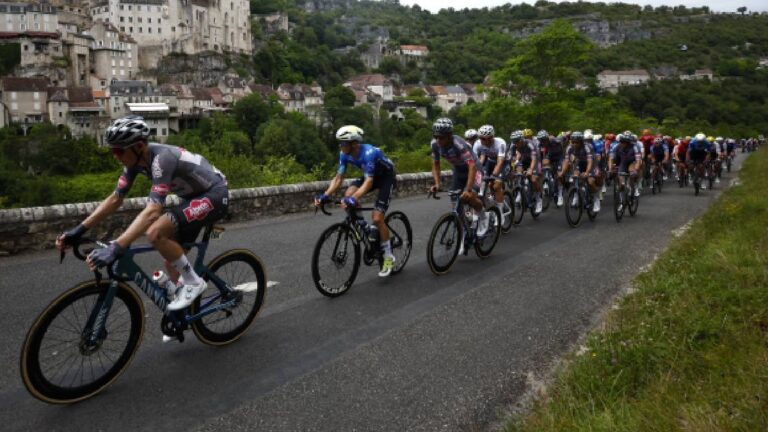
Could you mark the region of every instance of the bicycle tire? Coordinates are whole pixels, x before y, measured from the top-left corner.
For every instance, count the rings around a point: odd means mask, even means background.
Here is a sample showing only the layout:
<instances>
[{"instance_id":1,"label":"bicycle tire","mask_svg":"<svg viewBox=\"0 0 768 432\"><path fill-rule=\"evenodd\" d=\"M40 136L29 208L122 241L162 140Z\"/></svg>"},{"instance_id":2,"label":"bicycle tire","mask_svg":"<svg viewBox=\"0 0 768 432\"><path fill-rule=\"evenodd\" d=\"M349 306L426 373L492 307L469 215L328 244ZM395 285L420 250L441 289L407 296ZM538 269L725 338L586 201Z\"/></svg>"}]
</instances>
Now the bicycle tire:
<instances>
[{"instance_id":1,"label":"bicycle tire","mask_svg":"<svg viewBox=\"0 0 768 432\"><path fill-rule=\"evenodd\" d=\"M566 198L565 207L565 213L568 224L572 227L577 227L581 220L582 214L584 207L579 196L578 189L575 187L570 187L568 191ZM577 205L573 206L573 201L574 197L578 197L577 201Z\"/></svg>"},{"instance_id":2,"label":"bicycle tire","mask_svg":"<svg viewBox=\"0 0 768 432\"><path fill-rule=\"evenodd\" d=\"M436 275L440 275L448 272L458 255L460 246L464 233L458 217L455 213L449 212L441 216L432 228L427 246L427 262L432 272ZM438 241L439 249L446 252L447 261L443 263L436 262L436 258L434 250L436 240L440 237Z\"/></svg>"},{"instance_id":3,"label":"bicycle tire","mask_svg":"<svg viewBox=\"0 0 768 432\"><path fill-rule=\"evenodd\" d=\"M192 330L197 338L203 343L214 346L226 345L239 339L251 325L264 303L267 287L267 280L265 268L258 256L245 249L234 249L225 252L211 260L208 266L209 272L214 273L238 292L239 300L233 308L215 312L191 323ZM193 315L200 312L202 303L211 298L206 293L219 296L220 292L213 283L209 283L209 288L194 300L190 310ZM242 321L226 331L220 330L212 324L222 323L231 325L235 316L242 317ZM221 269L230 264L239 262L245 264L245 269L250 268L252 274L239 267L232 271ZM206 274L203 278L208 282L210 277Z\"/></svg>"},{"instance_id":4,"label":"bicycle tire","mask_svg":"<svg viewBox=\"0 0 768 432\"><path fill-rule=\"evenodd\" d=\"M487 210L488 224L488 230L482 238L477 238L474 243L475 251L478 257L485 258L489 256L497 243L498 239L499 239L501 230L497 222L501 216L500 211L494 207Z\"/></svg>"},{"instance_id":5,"label":"bicycle tire","mask_svg":"<svg viewBox=\"0 0 768 432\"><path fill-rule=\"evenodd\" d=\"M390 231L390 241L392 252L395 257L395 262L392 270L392 274L396 274L402 271L409 258L411 252L413 241L412 229L409 221L406 215L400 211L396 211L386 215L385 222ZM398 222L403 225L397 227Z\"/></svg>"},{"instance_id":6,"label":"bicycle tire","mask_svg":"<svg viewBox=\"0 0 768 432\"><path fill-rule=\"evenodd\" d=\"M551 178L546 178L542 185L542 212L546 212L549 208L553 193L554 189Z\"/></svg>"},{"instance_id":7,"label":"bicycle tire","mask_svg":"<svg viewBox=\"0 0 768 432\"><path fill-rule=\"evenodd\" d=\"M513 204L514 210L512 214L513 218L513 225L519 225L522 221L526 208L527 203L521 187L519 186L515 186L512 191Z\"/></svg>"},{"instance_id":8,"label":"bicycle tire","mask_svg":"<svg viewBox=\"0 0 768 432\"><path fill-rule=\"evenodd\" d=\"M614 212L615 218L617 222L621 222L625 209L625 195L624 191L619 188L621 187L614 187Z\"/></svg>"},{"instance_id":9,"label":"bicycle tire","mask_svg":"<svg viewBox=\"0 0 768 432\"><path fill-rule=\"evenodd\" d=\"M504 234L508 233L513 227L514 210L512 194L508 191L504 191L504 199L502 207L507 214L503 215L504 217L502 226L501 226L503 235Z\"/></svg>"},{"instance_id":10,"label":"bicycle tire","mask_svg":"<svg viewBox=\"0 0 768 432\"><path fill-rule=\"evenodd\" d=\"M629 201L629 210L630 216L635 216L636 213L638 209L640 197L635 195L635 191L631 187L629 193L630 195L628 199Z\"/></svg>"},{"instance_id":11,"label":"bicycle tire","mask_svg":"<svg viewBox=\"0 0 768 432\"><path fill-rule=\"evenodd\" d=\"M82 328L88 320L89 313L96 304L99 295L109 288L110 281L102 281L97 286L95 281L87 281L80 284L63 293L51 302L30 327L22 347L20 362L20 370L23 383L32 396L42 401L53 404L69 404L81 401L96 395L110 385L126 370L137 350L143 335L144 325L144 311L143 304L137 293L123 282L118 282L112 306L105 322L106 335L88 355L83 353ZM94 367L93 356L98 353L96 358L103 368L102 355L111 361L106 351L118 352L117 360L97 379L91 370L92 381L75 387L64 387L53 382L46 375L41 365L41 357L45 336L52 327L67 330L77 336L74 347L65 345L59 338L49 349L65 346L51 352L52 356L58 356L63 350L74 348L81 356L81 367L85 365L83 358L89 358L88 363ZM130 328L123 351L106 349L105 344L111 334L122 334L126 332L114 332L110 330L119 314L116 310L118 300L122 303L127 311ZM76 302L90 296L97 296L90 308L72 307L70 313L68 307ZM83 322L73 324L71 320L78 321L80 317L79 309L86 311ZM67 378L72 367L77 364L77 357L65 372L63 379ZM62 318L62 327L53 326L58 316ZM70 362L69 357L61 362L58 371ZM85 378L85 373L81 373L81 378Z\"/></svg>"},{"instance_id":12,"label":"bicycle tire","mask_svg":"<svg viewBox=\"0 0 768 432\"><path fill-rule=\"evenodd\" d=\"M587 198L586 197L586 192L584 196L585 208L589 220L594 221L597 215L597 213L593 211L593 206L594 200L599 199L599 198L592 195L592 202L588 202ZM586 186L587 188L590 186Z\"/></svg>"},{"instance_id":13,"label":"bicycle tire","mask_svg":"<svg viewBox=\"0 0 768 432\"><path fill-rule=\"evenodd\" d=\"M323 232L317 242L314 249L312 259L312 275L315 286L320 293L329 297L336 297L342 295L350 288L356 277L360 266L361 252L359 243L355 239L355 234L351 228L343 223L337 223L332 225ZM342 236L345 244L345 250L341 256L336 256L330 260L338 269L341 262L342 268L348 263L348 247L352 247L353 258L352 262L353 266L348 277L335 287L331 287L327 285L327 281L320 273L320 253L324 244L335 233ZM343 239L339 237L337 243Z\"/></svg>"}]
</instances>

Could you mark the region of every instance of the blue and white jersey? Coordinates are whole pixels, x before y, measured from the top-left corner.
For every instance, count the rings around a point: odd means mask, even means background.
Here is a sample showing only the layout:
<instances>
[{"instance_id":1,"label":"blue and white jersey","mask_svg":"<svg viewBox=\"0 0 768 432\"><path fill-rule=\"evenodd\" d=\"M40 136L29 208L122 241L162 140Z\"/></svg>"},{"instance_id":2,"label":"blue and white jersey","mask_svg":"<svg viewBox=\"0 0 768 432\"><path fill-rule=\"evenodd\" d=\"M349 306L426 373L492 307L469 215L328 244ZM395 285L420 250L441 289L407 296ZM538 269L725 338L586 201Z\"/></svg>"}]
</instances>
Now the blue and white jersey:
<instances>
[{"instance_id":1,"label":"blue and white jersey","mask_svg":"<svg viewBox=\"0 0 768 432\"><path fill-rule=\"evenodd\" d=\"M690 142L688 146L688 150L692 156L705 156L706 153L710 152L712 147L708 140L697 140L695 139Z\"/></svg>"},{"instance_id":2,"label":"blue and white jersey","mask_svg":"<svg viewBox=\"0 0 768 432\"><path fill-rule=\"evenodd\" d=\"M594 140L592 144L595 156L601 156L604 154L605 150L605 144L604 140L600 139L596 140Z\"/></svg>"},{"instance_id":3,"label":"blue and white jersey","mask_svg":"<svg viewBox=\"0 0 768 432\"><path fill-rule=\"evenodd\" d=\"M495 137L490 145L487 146L482 144L482 140L478 139L473 146L473 151L479 159L483 156L494 163L498 162L498 158L506 158L507 147L506 143L502 138Z\"/></svg>"},{"instance_id":4,"label":"blue and white jersey","mask_svg":"<svg viewBox=\"0 0 768 432\"><path fill-rule=\"evenodd\" d=\"M352 164L362 170L364 177L373 177L378 174L394 172L394 164L384 154L382 150L369 144L360 144L357 159L351 155L340 152L338 174L344 175L348 164Z\"/></svg>"}]
</instances>

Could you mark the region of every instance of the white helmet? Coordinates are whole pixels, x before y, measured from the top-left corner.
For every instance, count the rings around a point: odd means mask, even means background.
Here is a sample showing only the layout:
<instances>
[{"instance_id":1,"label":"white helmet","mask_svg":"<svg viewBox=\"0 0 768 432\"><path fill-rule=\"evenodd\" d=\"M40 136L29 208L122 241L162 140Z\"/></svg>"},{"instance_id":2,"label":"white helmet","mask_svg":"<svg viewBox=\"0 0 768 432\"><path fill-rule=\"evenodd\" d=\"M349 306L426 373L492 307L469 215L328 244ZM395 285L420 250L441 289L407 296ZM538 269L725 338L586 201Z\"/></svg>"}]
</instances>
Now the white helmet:
<instances>
[{"instance_id":1,"label":"white helmet","mask_svg":"<svg viewBox=\"0 0 768 432\"><path fill-rule=\"evenodd\" d=\"M465 139L473 139L477 138L478 134L478 131L474 129L469 129L467 130L466 130L464 135Z\"/></svg>"},{"instance_id":2,"label":"white helmet","mask_svg":"<svg viewBox=\"0 0 768 432\"><path fill-rule=\"evenodd\" d=\"M716 137L715 141L719 143L722 143L724 139L722 138L724 137L719 136L717 137Z\"/></svg>"},{"instance_id":3,"label":"white helmet","mask_svg":"<svg viewBox=\"0 0 768 432\"><path fill-rule=\"evenodd\" d=\"M586 129L588 130L585 130L583 135L585 140L593 140L594 138L593 134L591 129Z\"/></svg>"},{"instance_id":4,"label":"white helmet","mask_svg":"<svg viewBox=\"0 0 768 432\"><path fill-rule=\"evenodd\" d=\"M493 126L491 125L486 124L486 125L481 126L478 131L478 136L481 138L489 138L494 136L495 135L495 131Z\"/></svg>"},{"instance_id":5,"label":"white helmet","mask_svg":"<svg viewBox=\"0 0 768 432\"><path fill-rule=\"evenodd\" d=\"M706 136L704 133L700 132L695 135L695 139L698 141L702 141L706 140Z\"/></svg>"},{"instance_id":6,"label":"white helmet","mask_svg":"<svg viewBox=\"0 0 768 432\"><path fill-rule=\"evenodd\" d=\"M600 140L604 137L600 134L596 134L595 136L594 134L594 140Z\"/></svg>"},{"instance_id":7,"label":"white helmet","mask_svg":"<svg viewBox=\"0 0 768 432\"><path fill-rule=\"evenodd\" d=\"M336 136L336 140L344 142L349 142L354 141L361 142L363 138L364 132L361 128L353 125L347 125L342 127L337 131Z\"/></svg>"}]
</instances>

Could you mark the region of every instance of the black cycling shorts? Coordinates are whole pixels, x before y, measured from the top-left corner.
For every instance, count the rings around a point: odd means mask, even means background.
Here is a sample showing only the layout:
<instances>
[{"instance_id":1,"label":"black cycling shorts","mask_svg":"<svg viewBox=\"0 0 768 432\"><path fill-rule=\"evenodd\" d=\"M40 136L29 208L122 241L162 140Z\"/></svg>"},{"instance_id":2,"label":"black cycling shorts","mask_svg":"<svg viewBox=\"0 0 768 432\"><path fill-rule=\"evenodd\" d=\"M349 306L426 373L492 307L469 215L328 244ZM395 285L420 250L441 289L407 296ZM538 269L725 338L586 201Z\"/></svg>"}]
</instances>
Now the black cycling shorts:
<instances>
[{"instance_id":1,"label":"black cycling shorts","mask_svg":"<svg viewBox=\"0 0 768 432\"><path fill-rule=\"evenodd\" d=\"M375 201L374 208L381 213L386 213L390 204L392 192L396 187L396 176L393 170L392 172L386 174L373 176L373 181L372 190L378 189L379 190L376 202ZM360 188L365 180L365 176L355 180L350 185Z\"/></svg>"},{"instance_id":2,"label":"black cycling shorts","mask_svg":"<svg viewBox=\"0 0 768 432\"><path fill-rule=\"evenodd\" d=\"M169 216L176 226L176 239L180 244L194 242L199 234L202 228L213 223L222 218L227 214L229 193L226 185L222 184L214 187L201 195L196 197L182 200L181 204L168 209L164 212Z\"/></svg>"}]
</instances>

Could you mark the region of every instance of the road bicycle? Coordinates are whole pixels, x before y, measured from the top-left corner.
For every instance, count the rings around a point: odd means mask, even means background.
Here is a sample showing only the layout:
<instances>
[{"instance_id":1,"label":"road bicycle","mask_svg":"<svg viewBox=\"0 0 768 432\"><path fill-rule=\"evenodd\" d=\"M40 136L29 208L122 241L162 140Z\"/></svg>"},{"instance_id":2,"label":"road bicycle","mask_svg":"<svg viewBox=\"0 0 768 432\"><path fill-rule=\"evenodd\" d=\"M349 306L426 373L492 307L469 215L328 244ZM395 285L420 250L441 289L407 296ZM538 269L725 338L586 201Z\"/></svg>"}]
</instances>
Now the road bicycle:
<instances>
[{"instance_id":1,"label":"road bicycle","mask_svg":"<svg viewBox=\"0 0 768 432\"><path fill-rule=\"evenodd\" d=\"M664 180L664 168L661 162L655 162L652 171L652 184L651 186L652 194L661 193L663 188Z\"/></svg>"},{"instance_id":2,"label":"road bicycle","mask_svg":"<svg viewBox=\"0 0 768 432\"><path fill-rule=\"evenodd\" d=\"M555 179L553 174L552 167L548 166L544 166L542 170L542 212L546 212L549 207L550 203L553 199L557 202L558 189L559 187L558 183Z\"/></svg>"},{"instance_id":3,"label":"road bicycle","mask_svg":"<svg viewBox=\"0 0 768 432\"><path fill-rule=\"evenodd\" d=\"M134 260L134 256L155 250L151 245L130 246L118 260L106 268L106 280L99 269L94 272L95 280L85 281L66 291L53 300L37 318L27 333L21 352L20 367L22 379L28 391L35 397L48 403L69 404L92 397L113 383L127 367L136 353L143 334L145 315L143 303L131 283L144 293L164 314L161 323L162 333L183 343L185 330L191 327L196 337L203 343L216 346L228 344L240 338L252 323L263 304L267 286L265 268L258 256L245 249L235 249L224 252L204 265L209 239L219 237L224 228L210 225L205 228L201 242L185 243L184 249L197 248L194 270L209 284L206 290L187 309L167 312L166 307L171 300L167 286L161 286L143 271ZM92 249L80 251L81 245L92 243L100 247L109 247L105 243L83 238L73 244L74 256L83 261Z\"/></svg>"},{"instance_id":4,"label":"road bicycle","mask_svg":"<svg viewBox=\"0 0 768 432\"><path fill-rule=\"evenodd\" d=\"M375 263L380 267L383 261L383 251L380 244L379 235L375 225L368 223L359 213L365 211L371 211L375 208L353 207L347 206L345 220L332 225L323 231L314 248L311 264L313 281L318 291L327 297L336 297L342 295L352 286L359 270L361 259L369 267ZM392 270L392 274L400 273L409 259L413 240L410 222L403 212L393 211L384 218L390 233L390 243L395 260ZM317 209L327 216L332 214L325 209L326 201L322 201ZM340 200L333 203L339 204Z\"/></svg>"},{"instance_id":5,"label":"road bicycle","mask_svg":"<svg viewBox=\"0 0 768 432\"><path fill-rule=\"evenodd\" d=\"M500 213L502 216L501 232L505 234L512 229L515 209L511 192L505 189L503 193L503 201ZM483 177L483 187L478 195L484 202L484 208L496 207L495 193L491 189L491 185L494 181L499 180L503 181L502 177L490 176Z\"/></svg>"},{"instance_id":6,"label":"road bicycle","mask_svg":"<svg viewBox=\"0 0 768 432\"><path fill-rule=\"evenodd\" d=\"M637 185L630 181L630 175L626 172L621 172L617 174L621 181L618 178L614 183L614 213L617 222L621 222L625 211L628 207L631 217L636 214L639 204L639 198L636 193L637 189Z\"/></svg>"},{"instance_id":7,"label":"road bicycle","mask_svg":"<svg viewBox=\"0 0 768 432\"><path fill-rule=\"evenodd\" d=\"M498 222L501 216L500 211L495 206L485 210L488 218L488 229L483 236L478 236L474 211L460 200L461 190L453 190L448 192L453 203L453 209L439 217L431 231L427 247L427 261L431 271L436 275L440 275L449 271L461 249L463 254L467 255L469 248L473 246L478 257L484 258L490 255L498 240L500 233ZM441 198L435 192L430 192L428 196L437 200Z\"/></svg>"},{"instance_id":8,"label":"road bicycle","mask_svg":"<svg viewBox=\"0 0 768 432\"><path fill-rule=\"evenodd\" d=\"M592 192L587 182L583 181L579 174L572 174L570 184L566 197L565 206L565 213L567 221L571 227L575 227L579 225L585 209L590 221L594 221L597 213L593 211L594 199L598 199Z\"/></svg>"},{"instance_id":9,"label":"road bicycle","mask_svg":"<svg viewBox=\"0 0 768 432\"><path fill-rule=\"evenodd\" d=\"M528 209L535 220L542 213L536 211L535 200L535 192L530 180L526 174L522 172L518 172L508 177L511 182L510 188L514 207L513 216L513 224L518 226L521 222L524 214Z\"/></svg>"}]
</instances>

